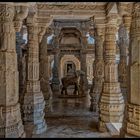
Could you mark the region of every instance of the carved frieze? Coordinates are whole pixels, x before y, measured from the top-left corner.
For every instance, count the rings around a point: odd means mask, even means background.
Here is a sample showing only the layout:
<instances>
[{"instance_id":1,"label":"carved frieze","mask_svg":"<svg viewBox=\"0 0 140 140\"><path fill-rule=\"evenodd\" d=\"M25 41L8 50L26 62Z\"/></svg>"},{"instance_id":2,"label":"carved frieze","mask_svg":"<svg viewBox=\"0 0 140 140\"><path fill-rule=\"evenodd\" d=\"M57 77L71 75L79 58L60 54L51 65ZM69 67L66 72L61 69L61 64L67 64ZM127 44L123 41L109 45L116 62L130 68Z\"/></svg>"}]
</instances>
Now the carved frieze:
<instances>
[{"instance_id":1,"label":"carved frieze","mask_svg":"<svg viewBox=\"0 0 140 140\"><path fill-rule=\"evenodd\" d=\"M91 3L87 4L81 4L83 3L78 4L74 4L70 3L69 4L65 4L61 3L63 4L59 4L53 3L55 4L48 4L50 3L46 4L42 4L38 3L37 6L39 10L104 10L105 9L105 5L104 4L102 5L96 5L96 3L94 4L89 4Z\"/></svg>"}]
</instances>

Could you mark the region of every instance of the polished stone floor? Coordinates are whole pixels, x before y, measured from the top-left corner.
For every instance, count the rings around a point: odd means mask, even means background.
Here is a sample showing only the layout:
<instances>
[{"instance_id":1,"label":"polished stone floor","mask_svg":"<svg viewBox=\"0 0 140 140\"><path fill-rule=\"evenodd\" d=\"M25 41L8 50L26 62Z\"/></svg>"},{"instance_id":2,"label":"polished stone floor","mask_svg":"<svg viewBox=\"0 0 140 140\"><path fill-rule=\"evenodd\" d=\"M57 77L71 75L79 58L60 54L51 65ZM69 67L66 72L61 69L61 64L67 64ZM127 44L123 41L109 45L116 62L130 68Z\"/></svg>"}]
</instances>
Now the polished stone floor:
<instances>
[{"instance_id":1,"label":"polished stone floor","mask_svg":"<svg viewBox=\"0 0 140 140\"><path fill-rule=\"evenodd\" d=\"M111 136L108 132L102 133L98 132L97 127L97 125L98 115L93 112L90 112L89 109L90 102L90 98L88 94L87 95L86 97L78 98L59 98L58 93L55 93L53 99L53 101L52 112L47 114L46 120L47 124L47 128L48 127L46 132L40 135L35 135L32 137L43 138L85 138L104 137L111 137Z\"/></svg>"}]
</instances>

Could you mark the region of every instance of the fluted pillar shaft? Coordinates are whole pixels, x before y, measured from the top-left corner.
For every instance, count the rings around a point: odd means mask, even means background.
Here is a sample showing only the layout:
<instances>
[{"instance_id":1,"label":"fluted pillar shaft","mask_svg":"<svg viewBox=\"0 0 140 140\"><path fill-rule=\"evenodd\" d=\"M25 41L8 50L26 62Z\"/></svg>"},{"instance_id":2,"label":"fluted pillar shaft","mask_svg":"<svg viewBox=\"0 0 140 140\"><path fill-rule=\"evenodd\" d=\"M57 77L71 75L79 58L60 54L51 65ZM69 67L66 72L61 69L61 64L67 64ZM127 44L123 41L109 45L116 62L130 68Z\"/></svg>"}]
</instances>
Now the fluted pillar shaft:
<instances>
[{"instance_id":1,"label":"fluted pillar shaft","mask_svg":"<svg viewBox=\"0 0 140 140\"><path fill-rule=\"evenodd\" d=\"M0 137L13 138L25 137L24 129L23 126L21 118L20 105L18 102L19 100L19 84L18 86L19 81L19 77L17 61L16 48L16 44L15 34L16 36L13 20L15 12L15 9L13 3L1 3L0 6L0 115Z\"/></svg>"},{"instance_id":2,"label":"fluted pillar shaft","mask_svg":"<svg viewBox=\"0 0 140 140\"><path fill-rule=\"evenodd\" d=\"M117 19L116 15L112 15L107 18L107 19L105 35L105 55L104 78L103 89L100 100L99 107L100 116L99 119L99 130L102 131L106 131L106 127L105 124L108 123L118 123L122 122L123 118L124 108L124 100L121 91L120 87L120 83L118 81L118 68L116 62L116 40L117 24Z\"/></svg>"}]
</instances>

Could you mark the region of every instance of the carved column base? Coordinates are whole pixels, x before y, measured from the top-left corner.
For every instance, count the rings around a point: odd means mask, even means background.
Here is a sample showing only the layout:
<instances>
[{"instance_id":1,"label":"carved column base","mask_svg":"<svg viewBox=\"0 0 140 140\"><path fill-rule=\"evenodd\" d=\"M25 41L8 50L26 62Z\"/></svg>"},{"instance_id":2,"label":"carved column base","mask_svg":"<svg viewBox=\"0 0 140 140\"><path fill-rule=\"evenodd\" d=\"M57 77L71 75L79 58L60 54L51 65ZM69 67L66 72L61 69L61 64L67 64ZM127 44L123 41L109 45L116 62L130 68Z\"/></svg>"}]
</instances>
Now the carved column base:
<instances>
[{"instance_id":1,"label":"carved column base","mask_svg":"<svg viewBox=\"0 0 140 140\"><path fill-rule=\"evenodd\" d=\"M126 117L128 118L124 118L124 124L122 128L122 132L123 131L121 135L124 137L140 137L140 107L139 105L129 104L127 106L127 113Z\"/></svg>"},{"instance_id":2,"label":"carved column base","mask_svg":"<svg viewBox=\"0 0 140 140\"><path fill-rule=\"evenodd\" d=\"M107 132L107 126L106 128L105 122L104 122L100 120L99 119L98 128L99 132Z\"/></svg>"},{"instance_id":3,"label":"carved column base","mask_svg":"<svg viewBox=\"0 0 140 140\"><path fill-rule=\"evenodd\" d=\"M25 127L29 124L27 123L32 123L34 126L32 132L32 134L40 134L46 131L47 127L47 125L44 118L45 114L44 112L45 104L44 98L42 92L37 92L35 93L25 93L24 102L23 108L24 110L24 117Z\"/></svg>"},{"instance_id":4,"label":"carved column base","mask_svg":"<svg viewBox=\"0 0 140 140\"><path fill-rule=\"evenodd\" d=\"M124 111L124 100L121 92L120 91L120 84L118 83L104 83L104 89L101 97L99 106L100 110L100 118L99 123L100 123L105 126L104 122L105 123L119 123L123 121ZM101 129L103 128L98 128Z\"/></svg>"},{"instance_id":5,"label":"carved column base","mask_svg":"<svg viewBox=\"0 0 140 140\"><path fill-rule=\"evenodd\" d=\"M0 138L24 138L25 136L24 128L22 123L20 110L20 106L19 104L15 104L17 105L6 107L7 108L3 107L0 107L1 112L0 123Z\"/></svg>"},{"instance_id":6,"label":"carved column base","mask_svg":"<svg viewBox=\"0 0 140 140\"><path fill-rule=\"evenodd\" d=\"M44 82L41 82L42 90L45 102L45 114L49 112L52 112L52 100L53 96L52 98L53 95L50 85L48 81Z\"/></svg>"}]
</instances>

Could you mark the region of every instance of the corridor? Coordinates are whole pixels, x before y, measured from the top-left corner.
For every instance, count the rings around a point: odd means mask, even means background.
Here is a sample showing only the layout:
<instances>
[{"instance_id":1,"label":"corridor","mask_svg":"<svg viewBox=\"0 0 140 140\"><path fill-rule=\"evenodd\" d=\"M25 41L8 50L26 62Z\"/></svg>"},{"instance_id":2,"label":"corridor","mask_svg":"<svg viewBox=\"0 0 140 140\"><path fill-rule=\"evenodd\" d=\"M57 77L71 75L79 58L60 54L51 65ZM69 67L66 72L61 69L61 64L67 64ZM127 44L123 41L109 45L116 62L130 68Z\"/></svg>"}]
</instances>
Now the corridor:
<instances>
[{"instance_id":1,"label":"corridor","mask_svg":"<svg viewBox=\"0 0 140 140\"><path fill-rule=\"evenodd\" d=\"M52 112L48 114L46 119L47 121L47 128L48 126L47 132L44 133L40 135L35 135L32 137L47 138L83 138L102 137L111 137L109 133L108 132L102 133L98 132L97 127L97 123L98 115L93 112L90 112L89 110L90 102L90 98L88 94L87 95L86 97L78 98L60 98L55 96L53 99L53 101Z\"/></svg>"}]
</instances>

